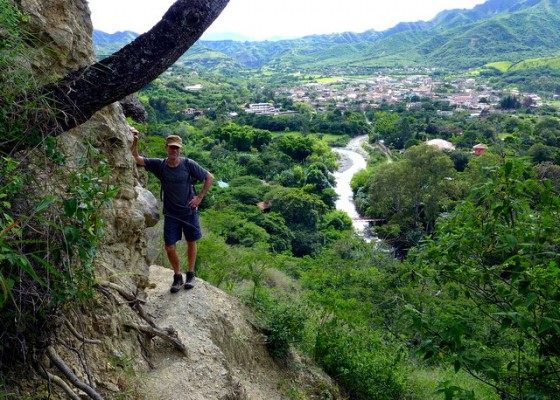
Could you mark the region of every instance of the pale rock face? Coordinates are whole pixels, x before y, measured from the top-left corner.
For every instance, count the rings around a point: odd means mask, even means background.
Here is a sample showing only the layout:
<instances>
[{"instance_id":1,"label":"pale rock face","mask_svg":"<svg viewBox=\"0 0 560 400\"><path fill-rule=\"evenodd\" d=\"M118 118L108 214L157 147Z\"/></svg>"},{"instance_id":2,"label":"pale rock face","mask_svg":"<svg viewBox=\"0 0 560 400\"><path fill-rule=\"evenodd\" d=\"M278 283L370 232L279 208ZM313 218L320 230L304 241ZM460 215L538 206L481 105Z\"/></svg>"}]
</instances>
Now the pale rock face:
<instances>
[{"instance_id":1,"label":"pale rock face","mask_svg":"<svg viewBox=\"0 0 560 400\"><path fill-rule=\"evenodd\" d=\"M117 102L98 112L86 123L65 133L58 138L59 147L71 160L85 148L83 142L86 137L111 166L110 183L118 188L118 193L110 206L103 210L104 232L101 246L96 253L95 274L98 281L109 281L142 297L142 287L147 280L148 270L146 228L157 223L157 200L140 186L145 180L145 172L137 168L131 153L132 137L121 107ZM122 328L126 321L138 321L138 314L116 293L106 292L96 291L95 296L76 312L71 312L66 317L74 327L79 327L82 336L101 340L101 344L88 346L88 370L83 369L83 360L68 347L56 345L56 351L74 370L78 378L86 382L90 373L94 375L97 389L103 392L115 390L119 383L114 360L134 360L130 367L134 371L143 371L149 368L138 341L137 332ZM53 79L95 62L92 41L92 25L87 0L15 0L22 11L30 16L30 27L40 40L40 45L52 50L45 53L45 58L37 60L31 67L38 77ZM61 327L59 342L73 343L76 348L82 346L71 333ZM56 386L52 394L52 399L67 398ZM21 386L37 387L33 384L34 377ZM60 372L53 369L52 373Z\"/></svg>"},{"instance_id":2,"label":"pale rock face","mask_svg":"<svg viewBox=\"0 0 560 400\"><path fill-rule=\"evenodd\" d=\"M94 58L94 54L91 39L93 29L87 0L18 0L19 7L30 15L32 23L38 34L42 44L54 50L49 61L45 61L48 67L48 72L62 75L69 71L74 70L89 64Z\"/></svg>"},{"instance_id":3,"label":"pale rock face","mask_svg":"<svg viewBox=\"0 0 560 400\"><path fill-rule=\"evenodd\" d=\"M151 227L156 225L160 218L159 211L158 203L156 198L151 192L144 188L140 186L136 186L135 189L137 196L138 208L144 212L143 217L143 221L145 221L146 226Z\"/></svg>"},{"instance_id":4,"label":"pale rock face","mask_svg":"<svg viewBox=\"0 0 560 400\"><path fill-rule=\"evenodd\" d=\"M104 240L111 245L100 249L104 260L121 259L123 252L130 253L129 259L137 260L138 265L127 265L126 270L142 271L147 261L142 259L145 252L140 246L144 242L143 231L148 226L154 226L158 207L144 190L136 190L144 176L136 167L130 151L132 140L121 106L115 103L98 112L86 123L65 133L59 137L59 145L68 155L77 154L83 149L82 141L86 137L108 161L112 168L111 183L119 188L119 194L113 203L113 207L106 210L104 215L105 227ZM50 59L38 61L45 65L35 65L39 74L62 76L69 72L88 65L95 61L91 36L93 31L87 0L20 0L19 4L21 9L30 16L32 29L36 31L41 41L41 45L53 50L48 52ZM103 269L95 272L103 278L104 274ZM120 264L116 260L104 264Z\"/></svg>"}]
</instances>

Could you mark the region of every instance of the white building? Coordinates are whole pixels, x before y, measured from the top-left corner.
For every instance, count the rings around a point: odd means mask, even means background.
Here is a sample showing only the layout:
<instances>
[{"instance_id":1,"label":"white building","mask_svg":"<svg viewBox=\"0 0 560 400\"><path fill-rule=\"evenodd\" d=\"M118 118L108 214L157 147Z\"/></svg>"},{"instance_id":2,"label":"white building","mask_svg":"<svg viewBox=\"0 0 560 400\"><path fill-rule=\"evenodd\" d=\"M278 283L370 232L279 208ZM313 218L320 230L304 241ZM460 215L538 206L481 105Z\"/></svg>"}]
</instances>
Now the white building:
<instances>
[{"instance_id":1,"label":"white building","mask_svg":"<svg viewBox=\"0 0 560 400\"><path fill-rule=\"evenodd\" d=\"M434 139L426 141L426 144L431 146L435 146L441 149L446 150L454 150L455 146L451 142L441 139Z\"/></svg>"},{"instance_id":2,"label":"white building","mask_svg":"<svg viewBox=\"0 0 560 400\"><path fill-rule=\"evenodd\" d=\"M245 110L247 111L245 112L258 113L273 113L277 112L277 111L273 104L267 103L252 103L254 104L249 104L249 108Z\"/></svg>"}]
</instances>

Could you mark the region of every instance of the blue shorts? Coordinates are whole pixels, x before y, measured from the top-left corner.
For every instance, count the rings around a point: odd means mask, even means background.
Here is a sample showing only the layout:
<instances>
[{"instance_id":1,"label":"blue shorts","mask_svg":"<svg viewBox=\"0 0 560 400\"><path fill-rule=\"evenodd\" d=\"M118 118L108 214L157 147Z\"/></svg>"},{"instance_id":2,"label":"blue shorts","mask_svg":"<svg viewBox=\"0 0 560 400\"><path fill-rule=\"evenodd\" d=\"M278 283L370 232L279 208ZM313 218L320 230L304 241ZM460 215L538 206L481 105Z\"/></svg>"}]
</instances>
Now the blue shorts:
<instances>
[{"instance_id":1,"label":"blue shorts","mask_svg":"<svg viewBox=\"0 0 560 400\"><path fill-rule=\"evenodd\" d=\"M199 220L198 212L194 212L189 215L181 218L166 216L164 218L164 242L166 246L170 246L181 240L184 233L186 241L198 241L202 236Z\"/></svg>"}]
</instances>

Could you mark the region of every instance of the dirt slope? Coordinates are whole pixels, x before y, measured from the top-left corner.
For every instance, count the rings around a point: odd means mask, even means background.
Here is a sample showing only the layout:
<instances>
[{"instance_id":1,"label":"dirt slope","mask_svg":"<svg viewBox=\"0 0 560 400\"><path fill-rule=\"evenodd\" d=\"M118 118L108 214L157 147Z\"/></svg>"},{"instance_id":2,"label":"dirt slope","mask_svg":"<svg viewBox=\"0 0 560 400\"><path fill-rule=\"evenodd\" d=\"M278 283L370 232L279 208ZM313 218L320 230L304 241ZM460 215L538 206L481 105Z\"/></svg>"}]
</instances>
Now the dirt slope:
<instances>
[{"instance_id":1,"label":"dirt slope","mask_svg":"<svg viewBox=\"0 0 560 400\"><path fill-rule=\"evenodd\" d=\"M156 287L147 290L147 310L160 327L173 326L188 349L188 356L184 356L170 344L159 339L154 340L153 357L154 369L142 377L147 397L151 399L172 398L195 400L224 399L247 399L262 400L287 399L289 389L301 391L294 382L300 382L302 372L279 367L267 353L262 337L248 320L249 313L241 303L220 290L197 278L195 288L171 295L169 288L172 278L172 272L162 267L151 266L149 276L150 284ZM307 381L323 380L325 377L307 372Z\"/></svg>"}]
</instances>

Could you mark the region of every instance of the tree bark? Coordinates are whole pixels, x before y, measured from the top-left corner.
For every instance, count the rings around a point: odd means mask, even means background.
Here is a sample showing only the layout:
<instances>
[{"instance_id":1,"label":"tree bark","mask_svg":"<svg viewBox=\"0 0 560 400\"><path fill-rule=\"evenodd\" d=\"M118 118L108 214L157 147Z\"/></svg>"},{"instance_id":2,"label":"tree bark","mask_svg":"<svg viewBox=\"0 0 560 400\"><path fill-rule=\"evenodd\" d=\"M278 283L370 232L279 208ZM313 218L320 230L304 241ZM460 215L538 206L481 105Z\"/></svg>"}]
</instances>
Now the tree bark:
<instances>
[{"instance_id":1,"label":"tree bark","mask_svg":"<svg viewBox=\"0 0 560 400\"><path fill-rule=\"evenodd\" d=\"M43 87L40 94L44 96L55 112L55 120L47 123L45 131L56 135L75 127L87 121L98 110L137 91L156 78L173 64L194 44L228 4L229 0L177 0L154 27L117 52L94 64L70 73L58 82Z\"/></svg>"}]
</instances>

